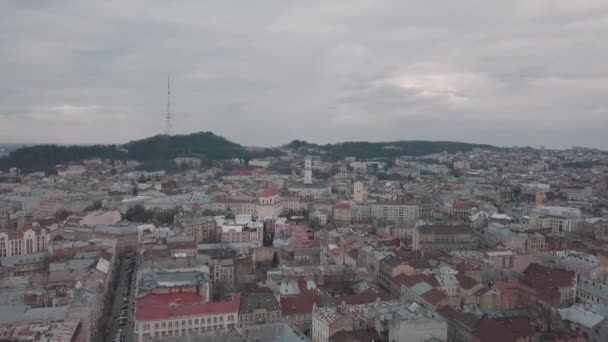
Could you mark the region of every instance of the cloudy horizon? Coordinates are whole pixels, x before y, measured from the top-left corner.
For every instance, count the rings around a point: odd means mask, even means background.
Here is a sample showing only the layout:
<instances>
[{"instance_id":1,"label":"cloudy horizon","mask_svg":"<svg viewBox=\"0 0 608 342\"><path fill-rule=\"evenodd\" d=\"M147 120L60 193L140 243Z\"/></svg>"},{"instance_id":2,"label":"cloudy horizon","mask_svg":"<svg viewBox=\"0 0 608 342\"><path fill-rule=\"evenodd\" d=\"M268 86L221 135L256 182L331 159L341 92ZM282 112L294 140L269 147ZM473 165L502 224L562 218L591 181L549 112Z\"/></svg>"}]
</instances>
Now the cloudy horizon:
<instances>
[{"instance_id":1,"label":"cloudy horizon","mask_svg":"<svg viewBox=\"0 0 608 342\"><path fill-rule=\"evenodd\" d=\"M360 0L338 1L287 1L223 2L185 1L178 4L159 1L6 1L0 2L0 73L4 76L0 88L0 143L123 143L164 132L167 76L171 74L173 134L210 131L244 145L275 146L297 139L318 143L347 141L444 140L507 146L511 145L559 148L584 146L608 149L608 139L604 139L608 123L608 47L604 42L608 34L608 1L580 0L563 2L532 0L493 2L470 0L457 2Z\"/></svg>"}]
</instances>

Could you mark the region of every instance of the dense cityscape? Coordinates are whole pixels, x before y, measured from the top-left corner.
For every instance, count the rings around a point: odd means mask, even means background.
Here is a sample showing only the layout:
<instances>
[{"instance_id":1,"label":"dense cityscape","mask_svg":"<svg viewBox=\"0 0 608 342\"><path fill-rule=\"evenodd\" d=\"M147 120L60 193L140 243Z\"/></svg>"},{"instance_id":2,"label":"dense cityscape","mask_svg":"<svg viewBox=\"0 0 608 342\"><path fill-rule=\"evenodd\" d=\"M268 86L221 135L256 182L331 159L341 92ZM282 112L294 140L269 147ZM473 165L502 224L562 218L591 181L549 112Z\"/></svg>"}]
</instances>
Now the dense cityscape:
<instances>
[{"instance_id":1,"label":"dense cityscape","mask_svg":"<svg viewBox=\"0 0 608 342\"><path fill-rule=\"evenodd\" d=\"M301 142L275 149L273 157L224 159L212 162L188 155L172 159L173 170L143 171L141 161L95 158L73 160L48 171L24 172L15 166L0 175L0 339L8 341L316 341L607 341L608 331L608 153L595 149L472 148L458 152L387 158L329 157L327 148ZM381 148L399 154L399 147L388 143Z\"/></svg>"},{"instance_id":2,"label":"dense cityscape","mask_svg":"<svg viewBox=\"0 0 608 342\"><path fill-rule=\"evenodd\" d=\"M122 0L1 0L0 5L0 323L0 342L608 342L608 43L608 0L417 1L413 0L202 1Z\"/></svg>"}]
</instances>

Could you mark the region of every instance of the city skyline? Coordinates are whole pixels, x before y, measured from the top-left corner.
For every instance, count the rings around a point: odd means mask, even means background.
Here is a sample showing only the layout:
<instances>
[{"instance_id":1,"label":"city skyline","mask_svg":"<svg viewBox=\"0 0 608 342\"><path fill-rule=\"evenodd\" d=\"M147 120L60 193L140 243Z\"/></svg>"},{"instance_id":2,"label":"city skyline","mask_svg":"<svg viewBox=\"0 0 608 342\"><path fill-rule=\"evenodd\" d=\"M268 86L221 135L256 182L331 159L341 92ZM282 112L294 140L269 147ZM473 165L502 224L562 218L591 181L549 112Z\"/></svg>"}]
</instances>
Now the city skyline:
<instances>
[{"instance_id":1,"label":"city skyline","mask_svg":"<svg viewBox=\"0 0 608 342\"><path fill-rule=\"evenodd\" d=\"M122 143L162 133L165 127L167 75L171 75L173 131L176 135L208 130L246 146L276 146L297 139L318 143L349 141L440 140L482 143L499 146L527 146L557 148L576 146L608 148L603 132L608 125L608 67L604 64L608 51L599 40L608 33L608 5L588 0L556 4L544 1L517 1L499 4L471 1L440 5L385 1L313 2L297 4L269 1L235 5L191 2L169 7L160 2L139 1L90 4L75 2L37 2L25 4L17 1L0 4L0 18L4 24L0 34L0 53L5 57L0 69L6 80L0 87L0 140L4 143Z\"/></svg>"}]
</instances>

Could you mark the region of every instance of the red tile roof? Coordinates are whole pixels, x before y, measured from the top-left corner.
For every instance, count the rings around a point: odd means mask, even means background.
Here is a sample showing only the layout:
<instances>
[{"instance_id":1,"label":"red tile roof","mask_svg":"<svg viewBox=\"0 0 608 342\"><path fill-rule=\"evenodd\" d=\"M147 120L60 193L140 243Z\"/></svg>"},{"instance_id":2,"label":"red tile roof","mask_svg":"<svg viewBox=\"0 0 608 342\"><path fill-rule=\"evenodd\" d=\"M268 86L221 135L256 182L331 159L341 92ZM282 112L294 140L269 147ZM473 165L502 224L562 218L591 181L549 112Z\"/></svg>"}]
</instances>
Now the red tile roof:
<instances>
[{"instance_id":1,"label":"red tile roof","mask_svg":"<svg viewBox=\"0 0 608 342\"><path fill-rule=\"evenodd\" d=\"M313 303L318 307L323 307L323 300L321 296L317 294L309 294L311 295L301 296L303 295L298 296L282 297L281 300L281 308L283 316L295 315L306 314L312 314Z\"/></svg>"},{"instance_id":2,"label":"red tile roof","mask_svg":"<svg viewBox=\"0 0 608 342\"><path fill-rule=\"evenodd\" d=\"M235 169L231 171L231 175L236 176L249 176L253 175L254 171L255 170L241 169Z\"/></svg>"},{"instance_id":3,"label":"red tile roof","mask_svg":"<svg viewBox=\"0 0 608 342\"><path fill-rule=\"evenodd\" d=\"M524 276L523 281L530 286L539 290L546 290L556 288L572 286L575 279L575 273L571 271L546 267L532 262L524 271Z\"/></svg>"},{"instance_id":4,"label":"red tile roof","mask_svg":"<svg viewBox=\"0 0 608 342\"><path fill-rule=\"evenodd\" d=\"M478 284L478 282L472 278L463 274L457 274L456 277L459 283L461 288L468 290L472 288L476 285Z\"/></svg>"},{"instance_id":5,"label":"red tile roof","mask_svg":"<svg viewBox=\"0 0 608 342\"><path fill-rule=\"evenodd\" d=\"M194 293L186 292L181 293L163 294L149 294L141 298L136 301L136 321L159 320L178 317L196 316L213 314L232 313L238 313L240 302L240 294L235 295L230 301L217 302L213 303L204 303L204 298Z\"/></svg>"},{"instance_id":6,"label":"red tile roof","mask_svg":"<svg viewBox=\"0 0 608 342\"><path fill-rule=\"evenodd\" d=\"M277 195L279 193L277 188L273 186L267 188L261 193L260 197L269 197Z\"/></svg>"},{"instance_id":7,"label":"red tile roof","mask_svg":"<svg viewBox=\"0 0 608 342\"><path fill-rule=\"evenodd\" d=\"M349 203L345 202L342 202L335 204L334 208L337 209L351 209L351 205Z\"/></svg>"},{"instance_id":8,"label":"red tile roof","mask_svg":"<svg viewBox=\"0 0 608 342\"><path fill-rule=\"evenodd\" d=\"M529 319L525 317L495 318L484 317L476 324L474 335L482 341L503 342L514 342L518 341L522 338L531 337L536 334L536 330L530 323Z\"/></svg>"},{"instance_id":9,"label":"red tile roof","mask_svg":"<svg viewBox=\"0 0 608 342\"><path fill-rule=\"evenodd\" d=\"M425 301L434 306L438 305L440 303L447 298L443 293L438 290L434 288L427 292L426 292L421 296Z\"/></svg>"}]
</instances>

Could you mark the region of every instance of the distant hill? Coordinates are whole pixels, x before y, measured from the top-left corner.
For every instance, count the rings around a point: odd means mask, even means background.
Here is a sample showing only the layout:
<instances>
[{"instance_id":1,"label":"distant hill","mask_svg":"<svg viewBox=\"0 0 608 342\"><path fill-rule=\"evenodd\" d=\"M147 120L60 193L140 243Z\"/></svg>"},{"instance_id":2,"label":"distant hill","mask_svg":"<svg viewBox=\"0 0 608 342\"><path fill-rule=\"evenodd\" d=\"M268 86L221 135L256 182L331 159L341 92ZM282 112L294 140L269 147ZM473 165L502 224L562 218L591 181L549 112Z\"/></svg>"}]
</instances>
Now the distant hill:
<instances>
[{"instance_id":1,"label":"distant hill","mask_svg":"<svg viewBox=\"0 0 608 342\"><path fill-rule=\"evenodd\" d=\"M250 159L255 157L278 156L282 154L281 149L246 147L210 132L200 132L186 135L159 135L140 140L131 141L122 145L75 145L71 146L53 145L38 145L23 147L13 151L7 156L0 158L0 170L6 170L15 166L25 172L42 171L52 171L57 164L64 164L97 157L118 160L135 160L143 162L145 169L170 169L174 166L173 159L177 157L200 157L205 163L234 158ZM452 153L460 151L465 152L477 147L493 148L489 145L441 141L348 142L333 144L319 145L300 140L295 140L282 147L293 151L315 154L322 154L326 160L341 160L347 157L362 159L382 158L389 159L405 155L419 156L446 151Z\"/></svg>"},{"instance_id":2,"label":"distant hill","mask_svg":"<svg viewBox=\"0 0 608 342\"><path fill-rule=\"evenodd\" d=\"M129 159L141 161L146 169L154 169L165 168L173 166L172 160L177 157L197 157L207 161L214 161L235 158L241 158L248 159L260 156L279 155L280 151L273 149L260 149L253 151L210 132L200 132L187 135L177 135L171 136L159 135L144 139L132 141L122 145L93 145L89 146L77 145L70 146L50 145L38 145L20 148L12 152L6 157L0 159L0 170L5 170L12 167L17 167L26 172L37 171L50 171L58 164L65 164L71 162L76 162L82 159L98 157L119 160L125 160Z\"/></svg>"},{"instance_id":3,"label":"distant hill","mask_svg":"<svg viewBox=\"0 0 608 342\"><path fill-rule=\"evenodd\" d=\"M98 157L114 159L126 159L127 155L118 149L117 145L68 146L52 145L49 144L45 145L38 145L23 147L11 152L7 157L0 158L0 170L6 170L13 167L17 167L25 172L44 171L50 171L54 169L55 165L88 158Z\"/></svg>"},{"instance_id":4,"label":"distant hill","mask_svg":"<svg viewBox=\"0 0 608 342\"><path fill-rule=\"evenodd\" d=\"M360 159L386 158L390 159L402 156L422 156L445 151L449 153L462 152L466 152L476 148L496 148L491 145L444 141L403 141L381 142L345 142L341 143L320 145L300 140L294 140L283 147L295 151L305 151L309 150L313 152L322 153L326 159L333 160L341 160L347 157L353 157Z\"/></svg>"}]
</instances>

